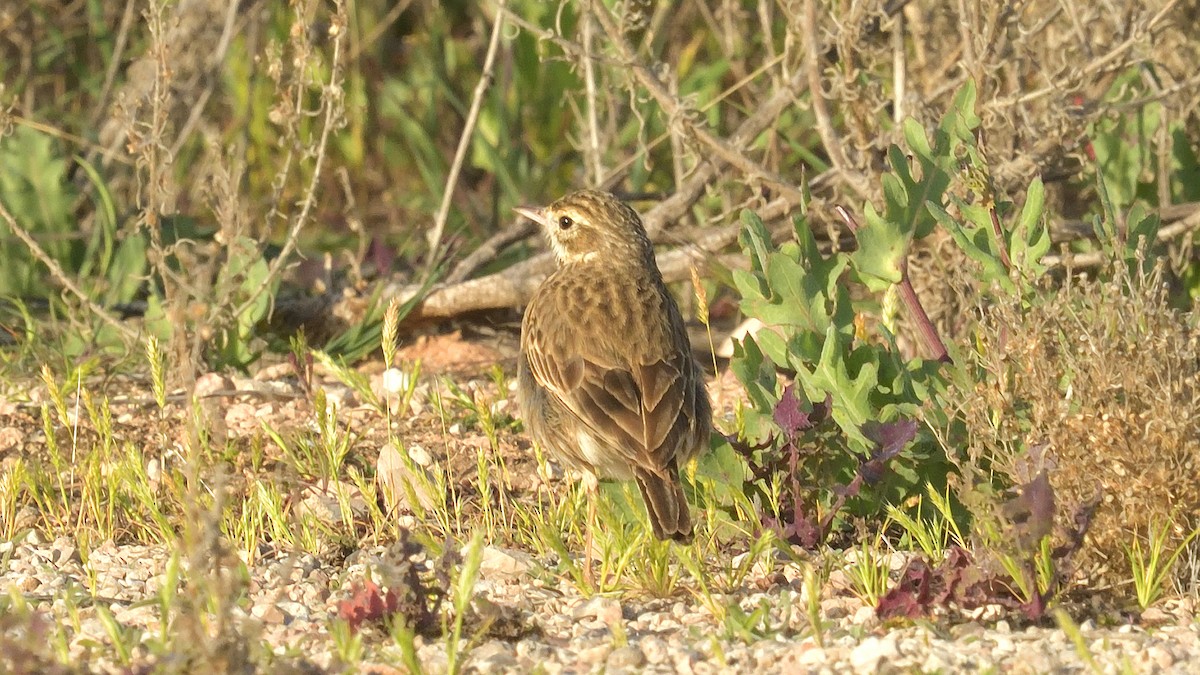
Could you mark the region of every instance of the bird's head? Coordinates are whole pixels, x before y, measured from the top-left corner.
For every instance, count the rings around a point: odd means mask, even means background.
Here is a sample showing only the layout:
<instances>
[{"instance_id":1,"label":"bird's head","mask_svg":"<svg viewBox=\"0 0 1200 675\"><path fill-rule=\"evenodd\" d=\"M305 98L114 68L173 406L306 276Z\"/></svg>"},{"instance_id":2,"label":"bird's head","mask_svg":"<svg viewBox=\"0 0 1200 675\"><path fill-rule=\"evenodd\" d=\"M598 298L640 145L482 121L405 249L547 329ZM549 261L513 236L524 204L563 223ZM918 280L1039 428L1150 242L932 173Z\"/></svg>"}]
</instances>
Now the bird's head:
<instances>
[{"instance_id":1,"label":"bird's head","mask_svg":"<svg viewBox=\"0 0 1200 675\"><path fill-rule=\"evenodd\" d=\"M517 207L515 211L541 225L551 244L560 265L598 260L615 263L627 262L640 264L648 257L653 258L653 249L640 218L634 210L609 193L591 190L582 190L568 195L543 208Z\"/></svg>"}]
</instances>

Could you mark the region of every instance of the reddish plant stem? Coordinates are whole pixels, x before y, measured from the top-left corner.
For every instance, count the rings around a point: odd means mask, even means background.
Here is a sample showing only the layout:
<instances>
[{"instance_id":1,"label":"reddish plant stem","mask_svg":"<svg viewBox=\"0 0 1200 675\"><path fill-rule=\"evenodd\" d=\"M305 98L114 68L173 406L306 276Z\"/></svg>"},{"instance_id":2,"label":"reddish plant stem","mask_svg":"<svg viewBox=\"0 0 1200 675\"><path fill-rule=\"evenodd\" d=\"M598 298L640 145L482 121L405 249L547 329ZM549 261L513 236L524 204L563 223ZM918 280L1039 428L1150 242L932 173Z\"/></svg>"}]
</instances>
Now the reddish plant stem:
<instances>
[{"instance_id":1,"label":"reddish plant stem","mask_svg":"<svg viewBox=\"0 0 1200 675\"><path fill-rule=\"evenodd\" d=\"M915 322L921 336L935 360L945 363L953 363L945 346L923 307L913 287L909 276L906 250L900 262L901 280L897 283L901 299L907 308ZM834 209L852 232L856 234L861 228L854 218L845 208L839 206Z\"/></svg>"}]
</instances>

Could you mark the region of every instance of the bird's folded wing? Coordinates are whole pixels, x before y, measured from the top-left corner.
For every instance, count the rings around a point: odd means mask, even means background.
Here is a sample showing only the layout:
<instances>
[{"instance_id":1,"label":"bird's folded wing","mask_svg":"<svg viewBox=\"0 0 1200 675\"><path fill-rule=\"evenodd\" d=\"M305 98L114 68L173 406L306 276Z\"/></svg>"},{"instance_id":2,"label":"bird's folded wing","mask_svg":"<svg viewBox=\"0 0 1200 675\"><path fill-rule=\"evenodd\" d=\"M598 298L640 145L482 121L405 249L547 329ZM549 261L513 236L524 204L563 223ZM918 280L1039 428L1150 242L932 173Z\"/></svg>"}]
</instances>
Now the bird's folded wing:
<instances>
[{"instance_id":1,"label":"bird's folded wing","mask_svg":"<svg viewBox=\"0 0 1200 675\"><path fill-rule=\"evenodd\" d=\"M531 370L537 380L600 439L627 458L631 464L662 474L675 454L679 440L677 428L687 389L679 358L661 358L649 363L624 364L602 349L575 348L579 353L565 354L563 346L576 341L541 341L528 351Z\"/></svg>"},{"instance_id":2,"label":"bird's folded wing","mask_svg":"<svg viewBox=\"0 0 1200 675\"><path fill-rule=\"evenodd\" d=\"M668 467L677 450L679 418L683 402L684 380L677 365L661 360L650 364L635 364L629 369L585 368L585 376L568 405L579 412L589 423L612 436L624 440L637 450L636 465L660 474Z\"/></svg>"}]
</instances>

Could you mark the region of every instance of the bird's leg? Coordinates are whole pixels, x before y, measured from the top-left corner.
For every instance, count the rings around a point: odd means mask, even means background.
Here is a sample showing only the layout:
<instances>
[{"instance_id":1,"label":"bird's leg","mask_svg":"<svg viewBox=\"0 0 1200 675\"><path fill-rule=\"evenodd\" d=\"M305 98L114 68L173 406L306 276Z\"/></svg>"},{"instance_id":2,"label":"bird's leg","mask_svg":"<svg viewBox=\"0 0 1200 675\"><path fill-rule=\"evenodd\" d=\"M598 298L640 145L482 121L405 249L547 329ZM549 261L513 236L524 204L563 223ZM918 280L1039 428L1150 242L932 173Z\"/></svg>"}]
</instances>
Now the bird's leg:
<instances>
[{"instance_id":1,"label":"bird's leg","mask_svg":"<svg viewBox=\"0 0 1200 675\"><path fill-rule=\"evenodd\" d=\"M584 472L583 481L586 493L587 505L587 517L584 544L585 549L584 558L583 581L589 587L594 587L594 579L592 575L592 568L594 544L594 537L597 515L596 504L598 497L598 479L596 475L590 472Z\"/></svg>"}]
</instances>

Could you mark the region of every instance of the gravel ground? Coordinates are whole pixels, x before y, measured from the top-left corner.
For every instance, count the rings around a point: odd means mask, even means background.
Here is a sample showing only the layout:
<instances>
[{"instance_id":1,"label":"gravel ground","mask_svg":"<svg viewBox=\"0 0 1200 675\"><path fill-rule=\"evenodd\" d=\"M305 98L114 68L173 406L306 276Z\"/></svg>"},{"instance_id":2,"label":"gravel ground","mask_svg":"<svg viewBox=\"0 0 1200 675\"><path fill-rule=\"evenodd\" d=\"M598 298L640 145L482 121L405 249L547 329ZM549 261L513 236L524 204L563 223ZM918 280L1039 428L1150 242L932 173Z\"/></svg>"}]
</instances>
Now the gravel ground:
<instances>
[{"instance_id":1,"label":"gravel ground","mask_svg":"<svg viewBox=\"0 0 1200 675\"><path fill-rule=\"evenodd\" d=\"M805 611L798 567L784 563L723 598L749 612L765 604L770 609L760 629L732 636L690 593L662 600L632 596L583 598L567 581L552 585L540 562L520 552L486 548L473 602L473 613L495 619L492 630L477 640L466 659L469 672L626 673L806 672L834 673L1003 671L1018 673L1083 672L1200 673L1200 626L1191 607L1179 603L1143 614L1138 625L1097 626L1093 620L1079 621L1084 650L1052 625L1020 626L998 609L953 621L883 624L855 597L841 593L822 601L823 641L814 639ZM65 538L46 543L33 537L24 542L0 544L0 592L22 594L45 620L65 626L71 658L88 670L117 671L108 631L95 604L84 602L69 610L63 596L87 597L89 587L121 626L155 637L161 632L158 602L139 603L155 596L165 580L169 556L163 547L102 545L90 554L86 568L75 545ZM266 555L251 567L244 600L232 611L244 634L255 634L279 654L299 654L318 670L339 669L329 625L354 584L369 571L392 565L387 548L355 551L339 566L326 565L311 555L270 560ZM363 672L404 672L386 664L401 664L399 649L381 629L364 630ZM417 638L419 659L429 672L441 672L447 664L446 638Z\"/></svg>"}]
</instances>

